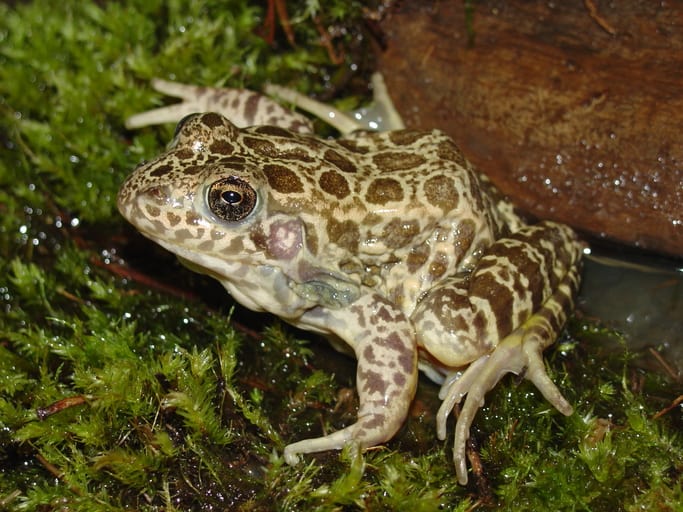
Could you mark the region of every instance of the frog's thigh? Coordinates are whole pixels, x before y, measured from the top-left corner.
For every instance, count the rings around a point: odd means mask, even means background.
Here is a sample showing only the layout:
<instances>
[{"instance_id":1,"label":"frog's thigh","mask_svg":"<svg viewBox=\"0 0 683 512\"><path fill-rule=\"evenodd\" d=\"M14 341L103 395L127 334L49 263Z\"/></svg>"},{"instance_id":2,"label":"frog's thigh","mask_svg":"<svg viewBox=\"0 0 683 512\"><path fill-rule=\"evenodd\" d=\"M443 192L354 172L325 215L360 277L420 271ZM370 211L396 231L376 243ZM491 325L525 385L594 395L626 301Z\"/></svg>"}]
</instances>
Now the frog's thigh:
<instances>
[{"instance_id":1,"label":"frog's thigh","mask_svg":"<svg viewBox=\"0 0 683 512\"><path fill-rule=\"evenodd\" d=\"M469 276L451 278L432 290L418 305L412 317L418 336L418 344L443 365L453 367L463 366L488 353L504 338L524 323L548 301L570 273L578 280L577 267L582 247L570 227L550 222L544 222L537 225L524 227L510 237L499 240L490 247ZM553 324L563 324L565 312L554 309L546 313L554 316ZM547 346L553 342L557 327L548 333Z\"/></svg>"},{"instance_id":2,"label":"frog's thigh","mask_svg":"<svg viewBox=\"0 0 683 512\"><path fill-rule=\"evenodd\" d=\"M417 349L411 324L404 314L394 305L379 295L363 296L345 309L330 311L314 310L304 315L308 325L330 331L344 340L352 347L358 360L357 373L357 384L360 406L356 423L325 436L301 441L288 445L284 450L285 461L292 465L298 461L298 454L310 453L343 448L346 444L355 443L362 447L374 446L390 439L402 425L406 417L415 392L417 381Z\"/></svg>"}]
</instances>

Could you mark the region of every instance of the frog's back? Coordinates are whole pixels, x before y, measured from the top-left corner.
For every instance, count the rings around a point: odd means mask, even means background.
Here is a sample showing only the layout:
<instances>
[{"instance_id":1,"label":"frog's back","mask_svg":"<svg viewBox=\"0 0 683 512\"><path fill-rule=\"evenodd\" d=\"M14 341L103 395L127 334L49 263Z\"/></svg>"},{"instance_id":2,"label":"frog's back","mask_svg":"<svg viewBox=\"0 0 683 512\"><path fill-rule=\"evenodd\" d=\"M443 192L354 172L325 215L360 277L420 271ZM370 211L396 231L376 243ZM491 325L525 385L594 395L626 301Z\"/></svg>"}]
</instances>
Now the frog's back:
<instances>
[{"instance_id":1,"label":"frog's back","mask_svg":"<svg viewBox=\"0 0 683 512\"><path fill-rule=\"evenodd\" d=\"M471 267L489 245L499 237L509 223L491 196L488 183L479 176L449 137L440 131L402 130L382 133L358 132L336 141L324 140L271 127L256 127L242 131L243 144L252 155L258 154L267 159L262 168L269 183L269 215L280 213L296 215L305 223L307 247L314 259L348 274L368 288L380 289L408 311L412 310L421 293L440 280Z\"/></svg>"},{"instance_id":2,"label":"frog's back","mask_svg":"<svg viewBox=\"0 0 683 512\"><path fill-rule=\"evenodd\" d=\"M300 214L305 217L309 214L319 222L327 220L336 227L339 223L354 224L359 230L357 238L360 243L373 245L374 240L388 242L389 248L413 244L412 232L424 235L430 225L455 219L459 222L472 218L485 217L484 221L493 231L501 229L506 222L498 213L488 181L483 181L450 138L441 131L401 130L381 133L360 131L339 140L323 140L314 136L295 134L280 128L265 126L241 130L241 145L246 153L262 162L262 169L268 182L272 208L283 212ZM414 225L400 228L401 234L389 232L398 222ZM376 231L389 225L388 230ZM333 227L327 231L340 231Z\"/></svg>"}]
</instances>

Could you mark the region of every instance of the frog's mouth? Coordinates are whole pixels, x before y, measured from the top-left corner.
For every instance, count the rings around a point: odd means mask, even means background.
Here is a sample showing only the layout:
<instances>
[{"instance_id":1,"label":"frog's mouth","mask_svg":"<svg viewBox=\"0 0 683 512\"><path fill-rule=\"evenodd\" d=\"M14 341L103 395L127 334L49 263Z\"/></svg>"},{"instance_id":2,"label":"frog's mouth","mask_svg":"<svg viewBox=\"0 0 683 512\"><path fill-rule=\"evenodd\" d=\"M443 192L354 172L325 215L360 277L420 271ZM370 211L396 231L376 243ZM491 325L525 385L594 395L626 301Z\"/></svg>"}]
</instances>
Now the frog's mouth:
<instances>
[{"instance_id":1,"label":"frog's mouth","mask_svg":"<svg viewBox=\"0 0 683 512\"><path fill-rule=\"evenodd\" d=\"M220 282L237 302L254 311L266 311L276 315L287 321L294 321L311 308L318 304L309 297L303 296L293 289L291 280L277 267L269 265L255 265L251 262L237 261L225 261L217 257L209 255L201 255L157 241L162 246L175 254L183 265L193 271L212 277Z\"/></svg>"}]
</instances>

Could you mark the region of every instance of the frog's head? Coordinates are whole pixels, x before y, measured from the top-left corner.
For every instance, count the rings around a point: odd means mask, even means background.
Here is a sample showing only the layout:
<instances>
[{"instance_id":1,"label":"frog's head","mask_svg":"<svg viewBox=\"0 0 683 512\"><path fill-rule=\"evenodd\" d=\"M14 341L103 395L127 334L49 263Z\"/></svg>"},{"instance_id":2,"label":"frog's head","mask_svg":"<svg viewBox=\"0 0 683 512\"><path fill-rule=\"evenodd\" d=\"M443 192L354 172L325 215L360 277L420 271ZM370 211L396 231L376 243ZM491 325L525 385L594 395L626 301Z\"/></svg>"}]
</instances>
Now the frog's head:
<instances>
[{"instance_id":1,"label":"frog's head","mask_svg":"<svg viewBox=\"0 0 683 512\"><path fill-rule=\"evenodd\" d=\"M241 130L219 114L207 113L189 116L179 123L174 139L167 151L155 159L139 166L123 184L118 195L118 209L141 233L172 252L193 269L216 277L242 302L253 309L272 309L265 292L286 294L277 301L297 304L298 299L288 296L293 283L307 283L318 270L313 268L315 246L318 238L309 216L318 215L324 207L308 185L306 175L298 170L302 162L311 162L316 151L287 132L273 126ZM260 287L259 296L238 297L250 288Z\"/></svg>"},{"instance_id":2,"label":"frog's head","mask_svg":"<svg viewBox=\"0 0 683 512\"><path fill-rule=\"evenodd\" d=\"M123 216L145 235L182 257L191 261L201 256L220 251L224 259L244 255L246 237L264 205L264 179L262 171L249 164L234 143L238 139L239 129L217 114L190 115L179 123L175 136L167 151L152 161L141 164L125 181L118 194L118 207Z\"/></svg>"}]
</instances>

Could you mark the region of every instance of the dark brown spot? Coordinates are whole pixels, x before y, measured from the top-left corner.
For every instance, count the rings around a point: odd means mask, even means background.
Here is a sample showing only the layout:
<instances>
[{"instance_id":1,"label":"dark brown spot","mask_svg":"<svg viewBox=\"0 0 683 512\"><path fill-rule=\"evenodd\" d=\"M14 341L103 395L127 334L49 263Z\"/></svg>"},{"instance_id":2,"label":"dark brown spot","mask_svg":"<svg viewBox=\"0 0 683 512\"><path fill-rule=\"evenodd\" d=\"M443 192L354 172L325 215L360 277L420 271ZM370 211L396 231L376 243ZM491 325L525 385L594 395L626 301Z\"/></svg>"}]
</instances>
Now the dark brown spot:
<instances>
[{"instance_id":1,"label":"dark brown spot","mask_svg":"<svg viewBox=\"0 0 683 512\"><path fill-rule=\"evenodd\" d=\"M329 148L324 154L324 160L334 165L344 172L351 173L357 172L357 168L350 160L346 158L336 151Z\"/></svg>"},{"instance_id":2,"label":"dark brown spot","mask_svg":"<svg viewBox=\"0 0 683 512\"><path fill-rule=\"evenodd\" d=\"M172 227L176 226L181 220L181 217L171 212L167 212L167 218L169 222L169 225Z\"/></svg>"},{"instance_id":3,"label":"dark brown spot","mask_svg":"<svg viewBox=\"0 0 683 512\"><path fill-rule=\"evenodd\" d=\"M289 123L289 128L292 132L297 133L309 132L310 130L310 124L307 122L297 120Z\"/></svg>"},{"instance_id":4,"label":"dark brown spot","mask_svg":"<svg viewBox=\"0 0 683 512\"><path fill-rule=\"evenodd\" d=\"M476 334L476 339L482 343L482 347L488 349L492 347L493 341L490 337L489 332L487 319L482 311L478 311L474 317L472 323L475 328Z\"/></svg>"},{"instance_id":5,"label":"dark brown spot","mask_svg":"<svg viewBox=\"0 0 683 512\"><path fill-rule=\"evenodd\" d=\"M369 152L369 148L361 146L357 143L359 142L354 139L338 139L337 142L339 145L354 153L361 154L365 154Z\"/></svg>"},{"instance_id":6,"label":"dark brown spot","mask_svg":"<svg viewBox=\"0 0 683 512\"><path fill-rule=\"evenodd\" d=\"M299 162L312 162L315 160L307 150L305 146L301 145L302 146L284 149L280 149L278 157L282 159L291 160ZM315 153L316 148L312 148Z\"/></svg>"},{"instance_id":7,"label":"dark brown spot","mask_svg":"<svg viewBox=\"0 0 683 512\"><path fill-rule=\"evenodd\" d=\"M365 226L375 226L383 221L383 218L379 214L372 212L366 214L366 216L362 219L361 224Z\"/></svg>"},{"instance_id":8,"label":"dark brown spot","mask_svg":"<svg viewBox=\"0 0 683 512\"><path fill-rule=\"evenodd\" d=\"M426 159L421 155L415 153L403 151L384 151L373 156L373 161L381 170L388 171L408 170L413 169L425 163Z\"/></svg>"},{"instance_id":9,"label":"dark brown spot","mask_svg":"<svg viewBox=\"0 0 683 512\"><path fill-rule=\"evenodd\" d=\"M417 323L422 322L421 312L431 311L438 312L439 321L445 331L455 333L470 331L468 324L461 311L471 311L471 305L468 299L467 292L467 283L454 278L448 285L441 288L429 295L420 303L419 312L413 320ZM423 326L423 331L428 327Z\"/></svg>"},{"instance_id":10,"label":"dark brown spot","mask_svg":"<svg viewBox=\"0 0 683 512\"><path fill-rule=\"evenodd\" d=\"M374 366L383 366L382 362L376 359L374 352L374 347L371 345L367 345L363 351L363 357L366 362Z\"/></svg>"},{"instance_id":11,"label":"dark brown spot","mask_svg":"<svg viewBox=\"0 0 683 512\"><path fill-rule=\"evenodd\" d=\"M399 218L393 218L385 227L382 234L382 239L387 246L388 247L393 249L403 247L408 244L419 234L420 230L419 222L416 220L408 221L404 221Z\"/></svg>"},{"instance_id":12,"label":"dark brown spot","mask_svg":"<svg viewBox=\"0 0 683 512\"><path fill-rule=\"evenodd\" d=\"M358 224L349 220L339 222L333 218L328 221L327 228L327 234L330 242L355 254L358 250L359 240L360 238Z\"/></svg>"},{"instance_id":13,"label":"dark brown spot","mask_svg":"<svg viewBox=\"0 0 683 512\"><path fill-rule=\"evenodd\" d=\"M396 130L388 133L390 139L392 143L398 146L403 146L410 145L416 142L424 136L425 132L414 130L407 129L405 130Z\"/></svg>"},{"instance_id":14,"label":"dark brown spot","mask_svg":"<svg viewBox=\"0 0 683 512\"><path fill-rule=\"evenodd\" d=\"M192 176L200 173L204 170L204 166L198 165L194 165L190 166L186 166L182 171L182 174L186 176Z\"/></svg>"},{"instance_id":15,"label":"dark brown spot","mask_svg":"<svg viewBox=\"0 0 683 512\"><path fill-rule=\"evenodd\" d=\"M528 315L537 310L548 298L552 290L556 289L559 283L560 277L551 271L556 252L561 251L561 247L556 247L557 251L542 247L540 240L547 234L552 240L552 233L541 229L533 229L526 233L520 232L515 234L509 239L499 241L491 247L486 257L481 260L487 264L491 259L491 266L495 265L496 259L501 256L507 258L516 270L512 280L512 289L517 297L523 297L530 293L531 299L530 309ZM528 283L522 285L521 276L527 276ZM502 269L498 272L502 279L506 277Z\"/></svg>"},{"instance_id":16,"label":"dark brown spot","mask_svg":"<svg viewBox=\"0 0 683 512\"><path fill-rule=\"evenodd\" d=\"M364 371L359 367L358 373L362 387L362 391L369 394L377 394L383 397L385 394L387 387L387 383L380 373L369 370Z\"/></svg>"},{"instance_id":17,"label":"dark brown spot","mask_svg":"<svg viewBox=\"0 0 683 512\"><path fill-rule=\"evenodd\" d=\"M459 200L459 193L452 178L446 176L440 175L428 179L424 184L424 189L425 195L429 203L440 208L445 212L456 208Z\"/></svg>"},{"instance_id":18,"label":"dark brown spot","mask_svg":"<svg viewBox=\"0 0 683 512\"><path fill-rule=\"evenodd\" d=\"M276 191L284 194L295 193L301 193L304 189L302 182L296 173L284 166L272 164L262 167L271 188Z\"/></svg>"},{"instance_id":19,"label":"dark brown spot","mask_svg":"<svg viewBox=\"0 0 683 512\"><path fill-rule=\"evenodd\" d=\"M198 245L198 249L203 252L209 252L213 250L215 242L211 240L207 240L202 242Z\"/></svg>"},{"instance_id":20,"label":"dark brown spot","mask_svg":"<svg viewBox=\"0 0 683 512\"><path fill-rule=\"evenodd\" d=\"M158 207L154 206L148 204L148 205L144 206L147 213L150 217L157 217L160 215L161 211Z\"/></svg>"},{"instance_id":21,"label":"dark brown spot","mask_svg":"<svg viewBox=\"0 0 683 512\"><path fill-rule=\"evenodd\" d=\"M400 201L403 197L403 189L400 182L391 178L378 178L372 182L368 188L366 195L366 199L369 203L382 205L392 201Z\"/></svg>"},{"instance_id":22,"label":"dark brown spot","mask_svg":"<svg viewBox=\"0 0 683 512\"><path fill-rule=\"evenodd\" d=\"M383 414L374 414L362 421L362 428L369 431L372 431L379 428L385 428L387 423L387 417Z\"/></svg>"},{"instance_id":23,"label":"dark brown spot","mask_svg":"<svg viewBox=\"0 0 683 512\"><path fill-rule=\"evenodd\" d=\"M455 252L454 257L456 261L460 261L463 255L470 247L474 239L476 226L472 219L467 219L459 222L455 235Z\"/></svg>"},{"instance_id":24,"label":"dark brown spot","mask_svg":"<svg viewBox=\"0 0 683 512\"><path fill-rule=\"evenodd\" d=\"M192 211L187 211L185 217L185 221L186 225L196 225L200 223L202 219L201 217Z\"/></svg>"},{"instance_id":25,"label":"dark brown spot","mask_svg":"<svg viewBox=\"0 0 683 512\"><path fill-rule=\"evenodd\" d=\"M245 135L243 139L245 145L256 153L264 156L289 160L295 160L299 162L312 162L316 159L310 154L319 154L320 150L313 139L307 138L294 139L277 141L278 145L272 142L272 137L267 138L255 137ZM253 128L252 134L262 127L257 128Z\"/></svg>"},{"instance_id":26,"label":"dark brown spot","mask_svg":"<svg viewBox=\"0 0 683 512\"><path fill-rule=\"evenodd\" d=\"M257 132L264 127L253 127L244 131L243 141L245 146L258 154L269 157L282 159L293 160L300 162L312 162L320 158L316 156L322 152L323 144L311 137L290 138L284 139L285 138L275 139L273 136L263 137Z\"/></svg>"},{"instance_id":27,"label":"dark brown spot","mask_svg":"<svg viewBox=\"0 0 683 512\"><path fill-rule=\"evenodd\" d=\"M190 230L186 229L181 229L176 231L175 232L174 230L173 235L176 241L181 242L183 242L187 240L193 239L194 237Z\"/></svg>"},{"instance_id":28,"label":"dark brown spot","mask_svg":"<svg viewBox=\"0 0 683 512\"><path fill-rule=\"evenodd\" d=\"M411 374L414 372L415 358L413 352L409 346L401 337L398 332L391 332L381 344L395 352L392 356L403 372L407 374Z\"/></svg>"},{"instance_id":29,"label":"dark brown spot","mask_svg":"<svg viewBox=\"0 0 683 512\"><path fill-rule=\"evenodd\" d=\"M424 265L428 259L430 254L430 248L425 244L420 245L420 246L413 248L406 258L406 263L408 268L411 273L415 273L418 269Z\"/></svg>"},{"instance_id":30,"label":"dark brown spot","mask_svg":"<svg viewBox=\"0 0 683 512\"><path fill-rule=\"evenodd\" d=\"M495 314L496 321L499 335L504 336L510 333L513 329L512 321L513 315L513 301L514 297L511 290L503 283L496 279L496 275L489 272L475 275L471 282L469 292L470 296L474 296L488 301L492 310ZM475 327L479 328L476 323L478 315L475 318Z\"/></svg>"},{"instance_id":31,"label":"dark brown spot","mask_svg":"<svg viewBox=\"0 0 683 512\"><path fill-rule=\"evenodd\" d=\"M460 166L466 168L471 168L470 164L466 160L463 154L458 147L452 140L448 139L449 140L444 140L437 145L437 154L439 158L454 162Z\"/></svg>"},{"instance_id":32,"label":"dark brown spot","mask_svg":"<svg viewBox=\"0 0 683 512\"><path fill-rule=\"evenodd\" d=\"M256 153L264 156L275 157L279 155L276 146L270 141L266 139L257 137L243 136L243 144Z\"/></svg>"},{"instance_id":33,"label":"dark brown spot","mask_svg":"<svg viewBox=\"0 0 683 512\"><path fill-rule=\"evenodd\" d=\"M318 240L317 231L314 226L309 224L305 224L304 227L305 238L306 246L310 253L317 254L318 250Z\"/></svg>"},{"instance_id":34,"label":"dark brown spot","mask_svg":"<svg viewBox=\"0 0 683 512\"><path fill-rule=\"evenodd\" d=\"M226 155L232 154L234 150L234 146L227 141L223 139L214 140L210 145L209 148L211 152Z\"/></svg>"},{"instance_id":35,"label":"dark brown spot","mask_svg":"<svg viewBox=\"0 0 683 512\"><path fill-rule=\"evenodd\" d=\"M356 315L357 317L358 326L363 329L366 327L366 321L365 312L364 308L363 308L359 306L351 306L350 308L350 312Z\"/></svg>"},{"instance_id":36,"label":"dark brown spot","mask_svg":"<svg viewBox=\"0 0 683 512\"><path fill-rule=\"evenodd\" d=\"M321 189L329 194L341 199L349 195L350 191L348 184L345 178L337 172L331 171L326 171L320 176L319 184Z\"/></svg>"},{"instance_id":37,"label":"dark brown spot","mask_svg":"<svg viewBox=\"0 0 683 512\"><path fill-rule=\"evenodd\" d=\"M367 282L371 277L371 273L368 269L373 268L368 266L364 267L361 263L354 258L348 259L339 259L339 269L343 272L347 274L360 274L363 283L367 286L373 286ZM371 281L374 283L374 280Z\"/></svg>"},{"instance_id":38,"label":"dark brown spot","mask_svg":"<svg viewBox=\"0 0 683 512\"><path fill-rule=\"evenodd\" d=\"M255 93L251 93L248 97L245 103L243 111L245 118L252 121L251 125L258 111L258 105L260 101L261 96Z\"/></svg>"},{"instance_id":39,"label":"dark brown spot","mask_svg":"<svg viewBox=\"0 0 683 512\"><path fill-rule=\"evenodd\" d=\"M267 125L257 127L254 131L257 133L268 136L289 138L293 138L293 134L288 130L277 126Z\"/></svg>"},{"instance_id":40,"label":"dark brown spot","mask_svg":"<svg viewBox=\"0 0 683 512\"><path fill-rule=\"evenodd\" d=\"M201 118L201 122L206 126L210 128L214 128L223 125L225 120L220 114L210 112L202 115Z\"/></svg>"},{"instance_id":41,"label":"dark brown spot","mask_svg":"<svg viewBox=\"0 0 683 512\"><path fill-rule=\"evenodd\" d=\"M195 153L192 149L188 148L181 148L174 152L174 156L179 159L182 160L189 160L195 158Z\"/></svg>"},{"instance_id":42,"label":"dark brown spot","mask_svg":"<svg viewBox=\"0 0 683 512\"><path fill-rule=\"evenodd\" d=\"M250 232L250 238L254 244L257 250L264 251L268 251L267 237L264 232L261 224L259 224L254 226Z\"/></svg>"},{"instance_id":43,"label":"dark brown spot","mask_svg":"<svg viewBox=\"0 0 683 512\"><path fill-rule=\"evenodd\" d=\"M365 417L361 423L361 433L358 437L362 439L365 431L371 431L376 430L380 428L385 429L388 421L385 414L372 414L374 415Z\"/></svg>"},{"instance_id":44,"label":"dark brown spot","mask_svg":"<svg viewBox=\"0 0 683 512\"><path fill-rule=\"evenodd\" d=\"M434 257L434 258L429 267L429 273L432 279L436 279L444 275L448 269L448 260L447 255L441 252L437 252Z\"/></svg>"},{"instance_id":45,"label":"dark brown spot","mask_svg":"<svg viewBox=\"0 0 683 512\"><path fill-rule=\"evenodd\" d=\"M157 167L152 171L148 174L153 177L162 177L173 171L173 166L172 166L168 164L164 164Z\"/></svg>"},{"instance_id":46,"label":"dark brown spot","mask_svg":"<svg viewBox=\"0 0 683 512\"><path fill-rule=\"evenodd\" d=\"M220 248L224 254L229 254L231 255L241 253L244 249L244 245L243 241L241 237L237 237L232 239L227 247ZM213 238L213 233L212 236Z\"/></svg>"},{"instance_id":47,"label":"dark brown spot","mask_svg":"<svg viewBox=\"0 0 683 512\"><path fill-rule=\"evenodd\" d=\"M376 317L377 319L381 320L386 323L393 322L394 318L390 308L393 307L385 303L377 310Z\"/></svg>"},{"instance_id":48,"label":"dark brown spot","mask_svg":"<svg viewBox=\"0 0 683 512\"><path fill-rule=\"evenodd\" d=\"M400 354L398 358L399 367L402 370L404 374L411 375L416 372L417 360L417 355L412 349L408 347L404 347Z\"/></svg>"}]
</instances>

